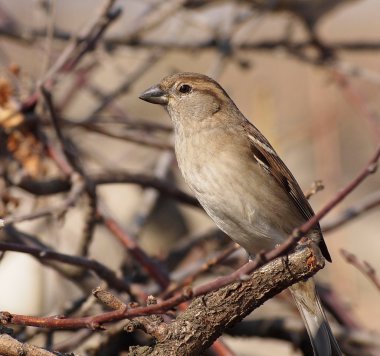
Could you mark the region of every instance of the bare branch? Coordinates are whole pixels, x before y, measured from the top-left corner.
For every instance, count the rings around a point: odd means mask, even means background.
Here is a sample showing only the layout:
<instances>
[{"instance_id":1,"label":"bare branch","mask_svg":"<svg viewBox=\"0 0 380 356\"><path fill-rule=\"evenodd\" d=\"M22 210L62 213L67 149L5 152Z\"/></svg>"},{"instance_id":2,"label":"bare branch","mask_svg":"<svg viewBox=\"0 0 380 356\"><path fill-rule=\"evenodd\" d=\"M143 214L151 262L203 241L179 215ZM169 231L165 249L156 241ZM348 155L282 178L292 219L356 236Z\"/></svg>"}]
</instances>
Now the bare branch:
<instances>
[{"instance_id":1,"label":"bare branch","mask_svg":"<svg viewBox=\"0 0 380 356\"><path fill-rule=\"evenodd\" d=\"M170 281L170 278L163 267L158 261L154 261L144 250L140 248L135 238L129 234L112 218L108 216L103 212L102 213L103 221L108 230L122 243L133 257L159 285L163 290L167 287Z\"/></svg>"},{"instance_id":2,"label":"bare branch","mask_svg":"<svg viewBox=\"0 0 380 356\"><path fill-rule=\"evenodd\" d=\"M264 302L269 297L283 289L284 283L288 284L294 277L293 283L302 279L298 279L303 273L306 278L308 267L314 270L323 267L324 261L318 250L306 248L306 250L298 251L284 259L278 259L263 267L244 280L210 293L202 297L196 298L184 312L174 322L157 327L156 339L158 343L147 352L141 354L142 348L130 349L130 355L145 355L180 354L192 355L201 354L216 338L220 336L224 329L231 326L243 318ZM310 266L310 257L315 263ZM272 277L267 279L269 270ZM246 298L247 294L251 298Z\"/></svg>"},{"instance_id":3,"label":"bare branch","mask_svg":"<svg viewBox=\"0 0 380 356\"><path fill-rule=\"evenodd\" d=\"M129 291L129 284L122 279L118 278L114 272L104 265L95 260L89 259L83 257L64 254L49 250L43 250L38 248L21 245L20 244L4 243L0 243L0 251L12 251L29 254L35 257L39 260L51 260L58 261L63 263L81 267L91 270L97 274L101 278L105 280L111 287L121 291Z\"/></svg>"},{"instance_id":4,"label":"bare branch","mask_svg":"<svg viewBox=\"0 0 380 356\"><path fill-rule=\"evenodd\" d=\"M200 208L199 202L192 196L177 188L169 181L145 174L113 171L115 172L109 172L88 176L95 185L118 184L124 183L127 184L135 184L145 188L154 188L162 193L183 203ZM52 179L45 181L41 181L29 179L24 179L16 185L19 187L35 195L50 195L67 191L71 188L71 184L68 180L58 179Z\"/></svg>"},{"instance_id":5,"label":"bare branch","mask_svg":"<svg viewBox=\"0 0 380 356\"><path fill-rule=\"evenodd\" d=\"M328 219L325 223L322 224L322 228L323 232L329 232L334 230L352 221L361 216L366 212L372 211L374 209L380 206L380 190L371 193L356 203L350 206L340 213L336 217Z\"/></svg>"},{"instance_id":6,"label":"bare branch","mask_svg":"<svg viewBox=\"0 0 380 356\"><path fill-rule=\"evenodd\" d=\"M17 341L17 340L6 334L0 334L0 354L3 356L18 356L22 355L29 356L56 356L56 354L35 346Z\"/></svg>"},{"instance_id":7,"label":"bare branch","mask_svg":"<svg viewBox=\"0 0 380 356\"><path fill-rule=\"evenodd\" d=\"M354 266L368 278L379 291L380 291L380 280L376 273L375 269L367 262L365 261L361 262L354 254L347 251L343 249L342 248L340 252L346 261Z\"/></svg>"}]
</instances>

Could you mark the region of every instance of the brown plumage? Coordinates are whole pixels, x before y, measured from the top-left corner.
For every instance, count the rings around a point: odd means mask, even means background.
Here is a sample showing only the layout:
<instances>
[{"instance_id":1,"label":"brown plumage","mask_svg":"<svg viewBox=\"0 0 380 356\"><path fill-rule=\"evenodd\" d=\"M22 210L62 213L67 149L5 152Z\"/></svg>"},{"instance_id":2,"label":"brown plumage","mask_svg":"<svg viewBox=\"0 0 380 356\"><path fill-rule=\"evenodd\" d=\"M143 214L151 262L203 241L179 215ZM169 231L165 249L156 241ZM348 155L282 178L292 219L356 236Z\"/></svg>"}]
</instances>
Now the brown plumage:
<instances>
[{"instance_id":1,"label":"brown plumage","mask_svg":"<svg viewBox=\"0 0 380 356\"><path fill-rule=\"evenodd\" d=\"M208 214L213 219L217 226L243 247L252 256L259 251L270 249L284 241L292 231L313 216L313 211L297 182L292 174L260 131L245 118L225 91L216 81L204 75L193 73L180 73L164 78L159 84L148 89L139 97L144 100L165 106L173 122L175 129L175 148L179 167L186 181ZM314 352L319 355L340 354L339 349L328 325L315 290L313 280L294 285L291 290L303 317L313 344ZM325 258L331 262L331 259L318 224L307 236L319 245Z\"/></svg>"}]
</instances>

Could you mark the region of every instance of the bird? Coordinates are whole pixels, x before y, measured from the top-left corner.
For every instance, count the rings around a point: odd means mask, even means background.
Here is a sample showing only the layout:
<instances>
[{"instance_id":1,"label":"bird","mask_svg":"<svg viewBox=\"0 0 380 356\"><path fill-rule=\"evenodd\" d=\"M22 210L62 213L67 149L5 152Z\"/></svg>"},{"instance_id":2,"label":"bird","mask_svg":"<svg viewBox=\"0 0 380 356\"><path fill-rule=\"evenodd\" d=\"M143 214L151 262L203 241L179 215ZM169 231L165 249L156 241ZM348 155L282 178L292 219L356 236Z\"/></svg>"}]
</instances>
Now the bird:
<instances>
[{"instance_id":1,"label":"bird","mask_svg":"<svg viewBox=\"0 0 380 356\"><path fill-rule=\"evenodd\" d=\"M246 250L251 258L261 251L271 249L285 240L293 231L311 218L314 212L293 175L264 136L240 111L234 102L220 84L206 75L188 72L182 72L167 76L158 83L144 91L139 98L150 103L161 105L166 109L173 123L175 150L179 168L186 182L206 212L220 229ZM315 356L335 355L342 355L338 345L334 337L320 302L313 278L296 283L289 288L306 326ZM318 223L306 236L318 245L325 259L331 263L331 258Z\"/></svg>"}]
</instances>

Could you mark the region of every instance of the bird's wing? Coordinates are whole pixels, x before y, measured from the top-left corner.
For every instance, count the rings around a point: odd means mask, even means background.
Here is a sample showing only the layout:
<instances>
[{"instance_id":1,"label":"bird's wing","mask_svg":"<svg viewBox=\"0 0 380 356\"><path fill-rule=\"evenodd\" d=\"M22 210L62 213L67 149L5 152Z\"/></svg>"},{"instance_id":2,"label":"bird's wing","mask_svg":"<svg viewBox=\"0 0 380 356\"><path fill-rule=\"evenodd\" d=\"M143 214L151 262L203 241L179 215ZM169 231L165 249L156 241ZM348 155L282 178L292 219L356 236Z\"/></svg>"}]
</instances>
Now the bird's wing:
<instances>
[{"instance_id":1,"label":"bird's wing","mask_svg":"<svg viewBox=\"0 0 380 356\"><path fill-rule=\"evenodd\" d=\"M291 198L294 204L299 210L303 217L307 220L311 218L314 214L313 211L294 177L287 167L277 154L266 138L262 135L258 129L250 123L246 122L245 129L251 144L251 148L256 158L262 166L266 167L267 171L275 178L278 183L288 194Z\"/></svg>"},{"instance_id":2,"label":"bird's wing","mask_svg":"<svg viewBox=\"0 0 380 356\"><path fill-rule=\"evenodd\" d=\"M253 155L258 162L278 183L286 192L292 200L295 206L306 220L309 220L314 214L314 213L309 203L305 197L299 185L294 177L287 167L277 154L266 138L261 133L258 129L247 120L244 124L244 128L250 142ZM330 261L331 259L323 239L319 224L318 223L313 232L313 234L317 234L321 250L326 259Z\"/></svg>"}]
</instances>

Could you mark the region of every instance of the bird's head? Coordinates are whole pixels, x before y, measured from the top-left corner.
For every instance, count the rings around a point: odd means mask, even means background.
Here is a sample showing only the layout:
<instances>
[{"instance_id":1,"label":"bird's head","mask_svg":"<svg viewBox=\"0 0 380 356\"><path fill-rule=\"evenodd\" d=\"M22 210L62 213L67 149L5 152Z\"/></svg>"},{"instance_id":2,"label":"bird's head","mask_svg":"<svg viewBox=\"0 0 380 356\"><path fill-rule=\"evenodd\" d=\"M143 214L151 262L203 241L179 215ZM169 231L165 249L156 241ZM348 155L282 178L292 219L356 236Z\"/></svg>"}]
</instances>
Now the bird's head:
<instances>
[{"instance_id":1,"label":"bird's head","mask_svg":"<svg viewBox=\"0 0 380 356\"><path fill-rule=\"evenodd\" d=\"M217 82L205 75L194 73L179 73L163 78L160 83L149 88L140 95L140 99L144 100L148 102L165 106L175 124L179 122L197 122L211 119L214 115L225 107L235 106L227 94Z\"/></svg>"}]
</instances>

